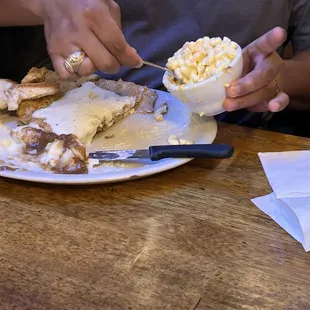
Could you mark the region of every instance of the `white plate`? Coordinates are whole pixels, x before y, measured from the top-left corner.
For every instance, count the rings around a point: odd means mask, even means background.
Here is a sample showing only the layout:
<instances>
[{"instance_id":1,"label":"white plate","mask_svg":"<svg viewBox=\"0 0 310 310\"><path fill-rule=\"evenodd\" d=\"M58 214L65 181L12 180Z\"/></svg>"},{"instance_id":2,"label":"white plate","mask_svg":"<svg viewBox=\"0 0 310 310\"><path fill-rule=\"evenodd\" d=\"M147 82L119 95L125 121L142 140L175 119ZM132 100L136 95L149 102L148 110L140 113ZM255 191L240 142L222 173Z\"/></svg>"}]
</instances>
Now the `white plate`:
<instances>
[{"instance_id":1,"label":"white plate","mask_svg":"<svg viewBox=\"0 0 310 310\"><path fill-rule=\"evenodd\" d=\"M156 104L157 105L167 101L169 108L168 114L164 116L164 121L160 122L156 121L152 115L134 114L123 121L113 126L105 132L97 136L89 149L92 150L115 149L132 149L147 148L151 145L160 145L167 144L168 138L172 135L192 141L196 144L205 143L212 143L216 137L217 129L217 125L213 117L206 117L192 116L191 114L183 104L166 92L158 91L159 97ZM0 171L0 176L15 179L36 182L58 184L85 184L110 183L145 177L177 167L190 161L192 159L166 159L156 162L138 160L125 163L109 163L96 168L91 171L86 175L61 175L44 172L38 172ZM4 114L0 115L0 121L12 127L16 126L16 117L10 117ZM105 138L108 135L114 135L114 137L109 139Z\"/></svg>"}]
</instances>

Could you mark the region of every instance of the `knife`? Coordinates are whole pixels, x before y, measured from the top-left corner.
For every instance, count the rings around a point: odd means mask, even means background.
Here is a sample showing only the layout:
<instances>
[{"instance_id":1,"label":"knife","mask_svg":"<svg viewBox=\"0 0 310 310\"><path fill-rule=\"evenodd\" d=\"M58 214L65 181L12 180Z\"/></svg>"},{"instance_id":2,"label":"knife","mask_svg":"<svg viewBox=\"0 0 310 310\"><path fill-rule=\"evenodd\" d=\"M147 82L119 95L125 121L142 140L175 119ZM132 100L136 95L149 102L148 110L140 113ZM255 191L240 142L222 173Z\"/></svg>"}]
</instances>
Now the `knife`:
<instances>
[{"instance_id":1,"label":"knife","mask_svg":"<svg viewBox=\"0 0 310 310\"><path fill-rule=\"evenodd\" d=\"M137 150L111 150L91 152L89 155L89 158L98 160L103 161L115 161L131 159L148 159L152 161L156 161L167 158L199 158L220 159L229 158L233 156L234 150L233 146L228 144L194 144L190 145L173 145L151 146L147 149Z\"/></svg>"}]
</instances>

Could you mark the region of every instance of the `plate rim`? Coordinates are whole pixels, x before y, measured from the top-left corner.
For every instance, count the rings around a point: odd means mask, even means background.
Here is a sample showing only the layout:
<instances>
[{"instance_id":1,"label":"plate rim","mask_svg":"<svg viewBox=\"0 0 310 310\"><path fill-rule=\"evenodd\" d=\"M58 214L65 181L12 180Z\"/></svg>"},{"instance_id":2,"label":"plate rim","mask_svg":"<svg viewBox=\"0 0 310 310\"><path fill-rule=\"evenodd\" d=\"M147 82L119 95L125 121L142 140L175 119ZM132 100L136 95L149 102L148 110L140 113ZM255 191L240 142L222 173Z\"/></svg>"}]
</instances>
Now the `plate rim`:
<instances>
[{"instance_id":1,"label":"plate rim","mask_svg":"<svg viewBox=\"0 0 310 310\"><path fill-rule=\"evenodd\" d=\"M100 178L104 173L78 175L58 174L35 172L31 172L31 174L28 172L23 172L21 171L16 174L16 171L0 171L0 177L3 177L15 180L37 183L47 184L76 185L99 184L105 184L116 183L139 179L147 177L168 171L183 165L193 160L194 159L168 159L163 165L164 161L161 162L162 166L156 164L153 166L149 166L149 168L144 170L138 170L137 172L129 171L120 173L119 175L115 174L104 178Z\"/></svg>"}]
</instances>

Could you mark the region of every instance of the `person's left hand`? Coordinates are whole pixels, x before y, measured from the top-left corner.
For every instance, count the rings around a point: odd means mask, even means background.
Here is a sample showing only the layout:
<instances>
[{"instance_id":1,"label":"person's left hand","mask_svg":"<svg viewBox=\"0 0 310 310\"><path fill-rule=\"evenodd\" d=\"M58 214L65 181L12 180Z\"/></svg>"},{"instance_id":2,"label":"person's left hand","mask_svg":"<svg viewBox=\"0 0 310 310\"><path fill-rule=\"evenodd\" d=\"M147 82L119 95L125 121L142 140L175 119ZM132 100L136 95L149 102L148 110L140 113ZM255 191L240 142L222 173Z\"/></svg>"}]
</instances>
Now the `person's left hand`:
<instances>
[{"instance_id":1,"label":"person's left hand","mask_svg":"<svg viewBox=\"0 0 310 310\"><path fill-rule=\"evenodd\" d=\"M276 27L253 42L243 49L243 77L231 83L227 90L227 97L224 103L224 107L228 112L245 108L254 112L263 112L267 111L276 112L283 110L289 103L289 99L288 95L279 89L278 78L284 66L284 60L278 55L277 50L286 41L286 31L280 27Z\"/></svg>"}]
</instances>

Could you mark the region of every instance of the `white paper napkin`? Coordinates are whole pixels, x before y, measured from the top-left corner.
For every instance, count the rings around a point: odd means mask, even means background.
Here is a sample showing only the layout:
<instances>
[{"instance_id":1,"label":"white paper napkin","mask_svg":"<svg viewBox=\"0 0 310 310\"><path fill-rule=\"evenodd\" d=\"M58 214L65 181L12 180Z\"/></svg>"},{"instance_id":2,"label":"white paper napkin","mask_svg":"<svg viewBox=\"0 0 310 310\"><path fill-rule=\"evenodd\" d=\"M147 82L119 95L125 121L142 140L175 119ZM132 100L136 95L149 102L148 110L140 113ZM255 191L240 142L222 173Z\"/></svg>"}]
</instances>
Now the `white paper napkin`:
<instances>
[{"instance_id":1,"label":"white paper napkin","mask_svg":"<svg viewBox=\"0 0 310 310\"><path fill-rule=\"evenodd\" d=\"M310 151L290 151L292 152L268 153L260 153L258 154L269 182L274 192L269 195L253 199L252 202L260 209L268 215L285 230L297 240L301 243L306 251L310 251Z\"/></svg>"},{"instance_id":2,"label":"white paper napkin","mask_svg":"<svg viewBox=\"0 0 310 310\"><path fill-rule=\"evenodd\" d=\"M252 202L261 210L269 216L279 225L285 230L293 237L303 245L305 251L310 251L310 198L299 198L285 199L281 200L277 199L274 193L272 194L265 196L253 199Z\"/></svg>"},{"instance_id":3,"label":"white paper napkin","mask_svg":"<svg viewBox=\"0 0 310 310\"><path fill-rule=\"evenodd\" d=\"M266 153L260 153L258 154L269 182L278 199L284 198L303 197L310 197L310 151L290 151L292 152Z\"/></svg>"}]
</instances>

